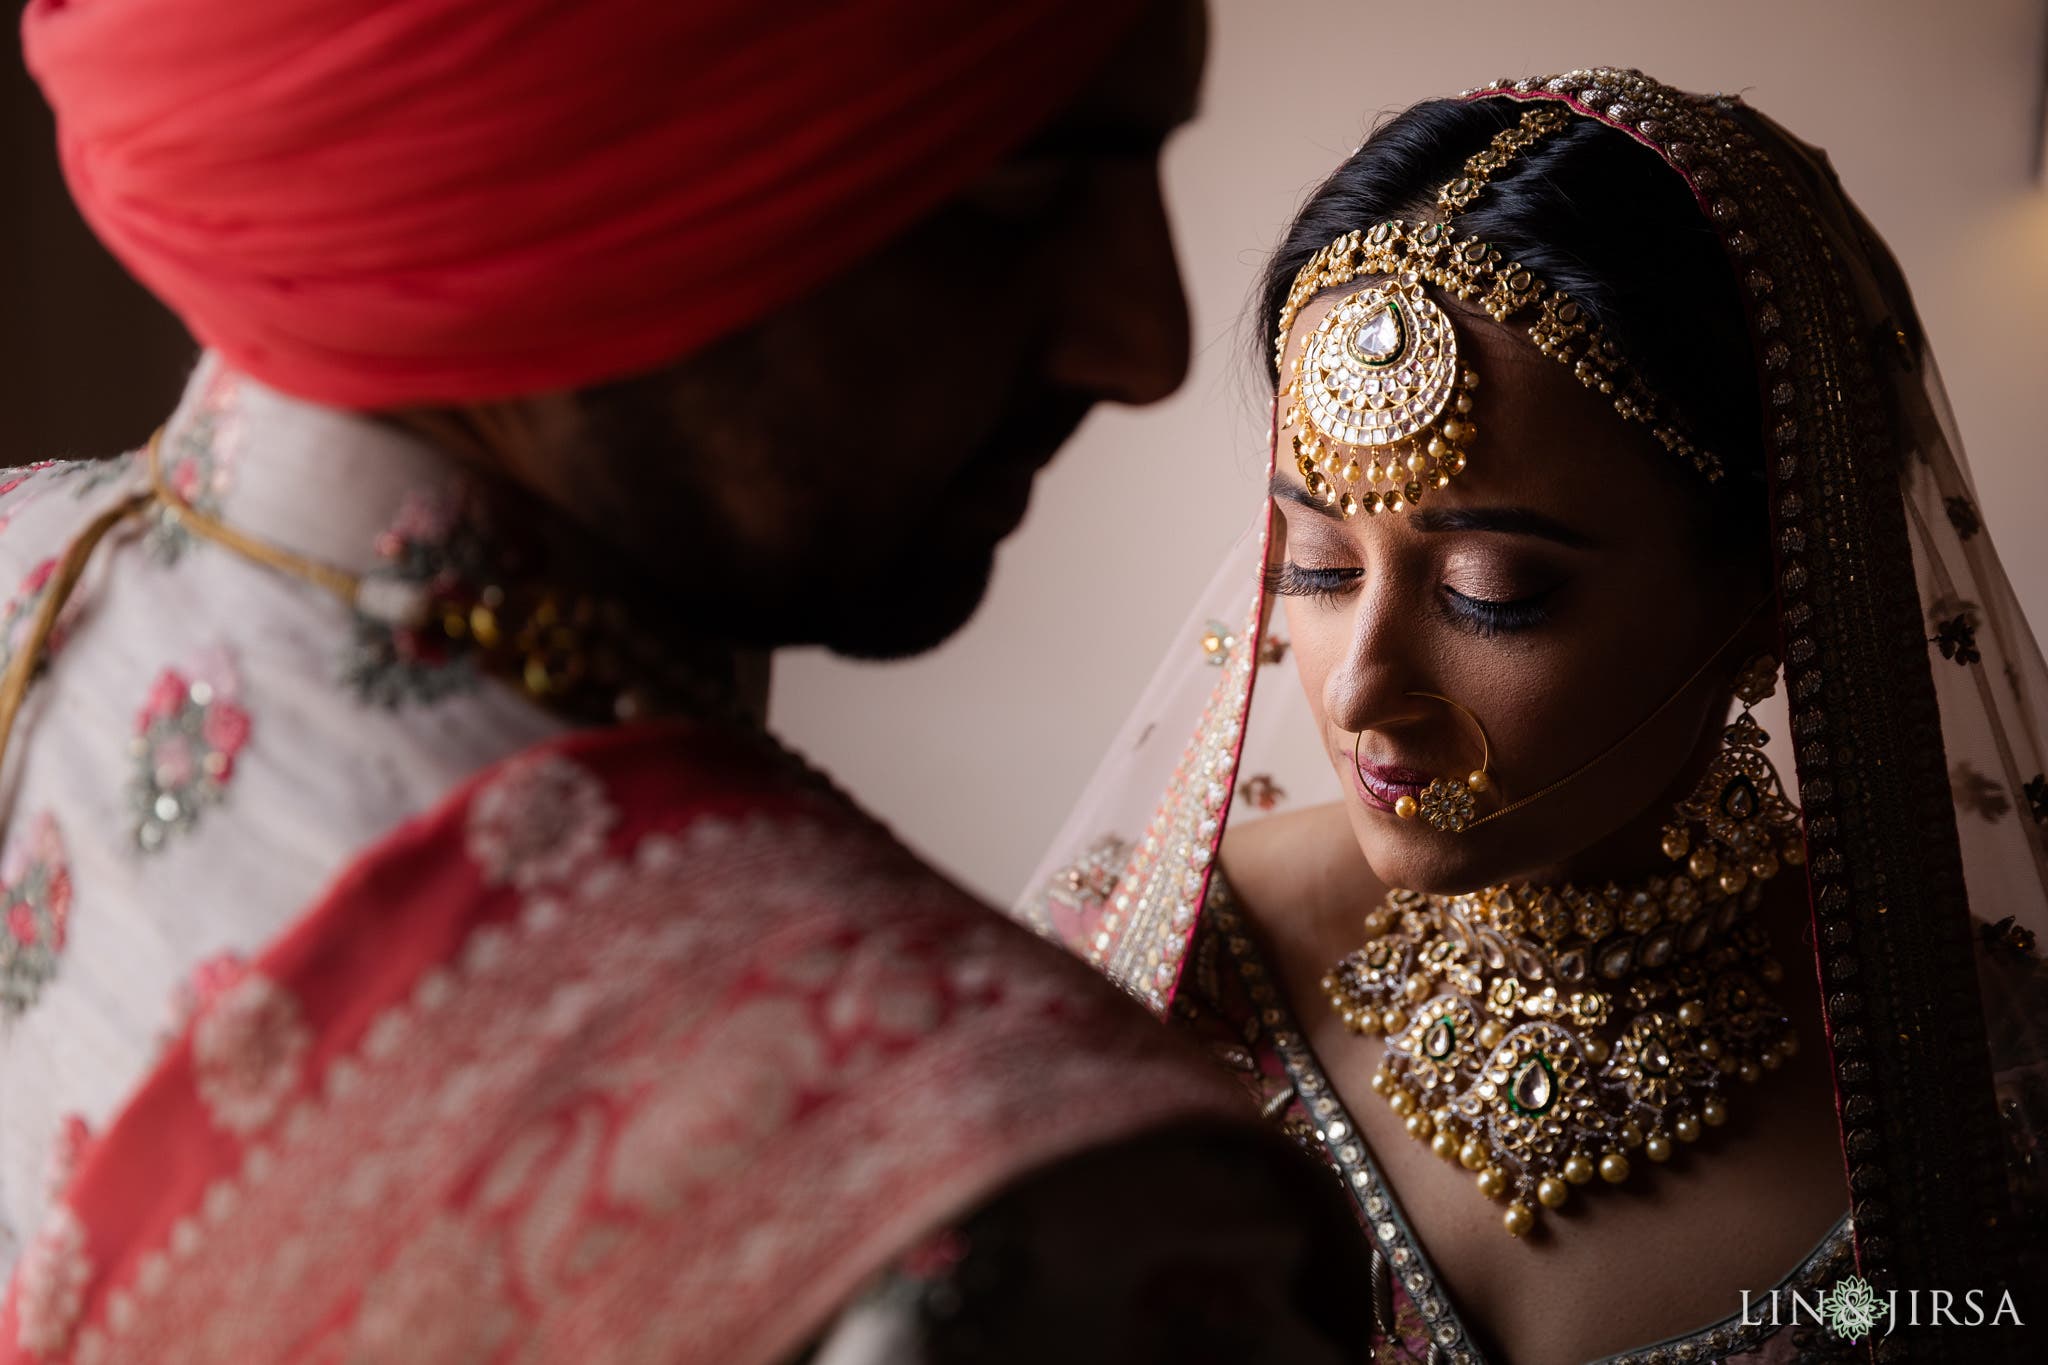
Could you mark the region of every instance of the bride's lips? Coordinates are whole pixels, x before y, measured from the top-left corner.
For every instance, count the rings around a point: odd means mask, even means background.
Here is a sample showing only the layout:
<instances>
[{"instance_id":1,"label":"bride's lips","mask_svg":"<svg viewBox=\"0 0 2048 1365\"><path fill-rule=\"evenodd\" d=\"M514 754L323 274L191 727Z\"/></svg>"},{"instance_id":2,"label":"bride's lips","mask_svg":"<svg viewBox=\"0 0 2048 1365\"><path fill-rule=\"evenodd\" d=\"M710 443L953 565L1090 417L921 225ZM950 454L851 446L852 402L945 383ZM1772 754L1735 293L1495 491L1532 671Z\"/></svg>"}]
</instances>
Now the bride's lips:
<instances>
[{"instance_id":1,"label":"bride's lips","mask_svg":"<svg viewBox=\"0 0 2048 1365\"><path fill-rule=\"evenodd\" d=\"M1432 779L1430 774L1409 768L1376 764L1360 758L1354 768L1355 785L1366 805L1392 813L1398 799L1404 795L1419 798L1422 791ZM1349 762L1351 755L1346 753L1343 758Z\"/></svg>"}]
</instances>

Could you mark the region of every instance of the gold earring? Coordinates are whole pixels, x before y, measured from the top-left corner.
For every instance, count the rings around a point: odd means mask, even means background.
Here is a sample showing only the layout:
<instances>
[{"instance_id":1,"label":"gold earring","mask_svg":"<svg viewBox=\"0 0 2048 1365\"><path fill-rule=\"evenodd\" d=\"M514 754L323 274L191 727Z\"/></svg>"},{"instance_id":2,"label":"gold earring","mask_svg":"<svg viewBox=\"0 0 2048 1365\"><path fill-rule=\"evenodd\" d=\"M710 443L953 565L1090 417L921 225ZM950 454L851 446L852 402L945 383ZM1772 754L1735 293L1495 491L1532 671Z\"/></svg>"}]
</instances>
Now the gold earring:
<instances>
[{"instance_id":1,"label":"gold earring","mask_svg":"<svg viewBox=\"0 0 2048 1365\"><path fill-rule=\"evenodd\" d=\"M1437 830L1450 833L1461 832L1472 823L1476 812L1478 794L1490 789L1490 747L1483 727L1467 708L1447 697L1430 692L1412 691L1404 695L1437 700L1455 709L1469 722L1480 737L1482 748L1482 763L1462 780L1435 777L1424 788L1420 797L1404 794L1394 801L1395 814L1404 820L1420 818ZM1363 772L1359 754L1362 732L1354 736L1354 767Z\"/></svg>"},{"instance_id":2,"label":"gold earring","mask_svg":"<svg viewBox=\"0 0 2048 1365\"><path fill-rule=\"evenodd\" d=\"M1804 862L1804 848L1798 824L1798 811L1786 795L1779 774L1764 751L1769 736L1754 719L1751 708L1774 693L1778 662L1765 653L1750 659L1736 679L1735 694L1742 703L1742 713L1723 730L1723 745L1690 796L1676 804L1676 819L1663 830L1662 848L1668 858L1687 861L1687 869L1695 879L1716 878L1724 894L1735 895L1752 880L1767 881L1784 865L1798 865Z\"/></svg>"}]
</instances>

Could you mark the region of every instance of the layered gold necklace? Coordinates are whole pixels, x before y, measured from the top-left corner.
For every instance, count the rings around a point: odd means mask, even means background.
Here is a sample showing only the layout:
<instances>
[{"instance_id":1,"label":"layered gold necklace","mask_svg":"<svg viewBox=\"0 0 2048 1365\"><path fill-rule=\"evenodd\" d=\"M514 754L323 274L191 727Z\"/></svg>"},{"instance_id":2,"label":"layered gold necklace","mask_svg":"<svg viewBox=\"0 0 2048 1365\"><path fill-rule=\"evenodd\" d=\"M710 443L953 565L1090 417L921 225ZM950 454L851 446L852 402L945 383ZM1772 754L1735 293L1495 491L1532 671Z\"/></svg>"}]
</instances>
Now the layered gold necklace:
<instances>
[{"instance_id":1,"label":"layered gold necklace","mask_svg":"<svg viewBox=\"0 0 2048 1365\"><path fill-rule=\"evenodd\" d=\"M1577 1186L1628 1179L1632 1152L1658 1164L1727 1118L1727 1096L1736 1081L1753 1082L1797 1050L1790 1023L1769 992L1783 974L1752 911L1780 861L1800 861L1794 838L1780 850L1758 849L1751 864L1722 870L1708 851L1696 849L1673 876L1652 878L1632 889L1506 886L1451 897L1397 891L1366 917L1367 943L1337 962L1322 984L1347 1026L1362 1034L1385 1034L1387 1050L1371 1086L1434 1153L1473 1172L1480 1194L1506 1203L1502 1225L1517 1237L1535 1227L1539 1208L1559 1208ZM1667 845L1667 852L1684 861L1689 850Z\"/></svg>"}]
</instances>

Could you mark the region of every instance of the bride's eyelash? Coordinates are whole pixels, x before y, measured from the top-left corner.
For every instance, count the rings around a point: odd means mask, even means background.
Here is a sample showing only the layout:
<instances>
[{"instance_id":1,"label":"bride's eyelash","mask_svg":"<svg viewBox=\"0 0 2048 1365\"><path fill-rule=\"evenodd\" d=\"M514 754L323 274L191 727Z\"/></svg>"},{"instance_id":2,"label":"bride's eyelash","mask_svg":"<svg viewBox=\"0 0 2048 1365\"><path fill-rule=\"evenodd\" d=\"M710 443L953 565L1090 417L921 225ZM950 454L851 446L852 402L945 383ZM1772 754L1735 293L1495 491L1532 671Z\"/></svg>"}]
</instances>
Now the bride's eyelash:
<instances>
[{"instance_id":1,"label":"bride's eyelash","mask_svg":"<svg viewBox=\"0 0 2048 1365\"><path fill-rule=\"evenodd\" d=\"M1343 594L1356 584L1363 571L1355 568L1308 568L1287 562L1268 569L1266 573L1266 590L1270 595L1301 597L1335 597Z\"/></svg>"},{"instance_id":2,"label":"bride's eyelash","mask_svg":"<svg viewBox=\"0 0 2048 1365\"><path fill-rule=\"evenodd\" d=\"M1485 637L1534 629L1548 622L1550 615L1547 603L1551 595L1549 591L1510 601L1499 601L1468 596L1446 585L1442 590L1444 608L1452 624Z\"/></svg>"},{"instance_id":3,"label":"bride's eyelash","mask_svg":"<svg viewBox=\"0 0 2048 1365\"><path fill-rule=\"evenodd\" d=\"M1543 626L1551 618L1548 606L1551 590L1507 602L1469 596L1446 585L1442 589L1443 610L1453 626L1484 637L1522 632ZM1312 568L1285 562L1266 571L1266 589L1270 595L1330 599L1345 595L1355 588L1364 571L1356 568Z\"/></svg>"}]
</instances>

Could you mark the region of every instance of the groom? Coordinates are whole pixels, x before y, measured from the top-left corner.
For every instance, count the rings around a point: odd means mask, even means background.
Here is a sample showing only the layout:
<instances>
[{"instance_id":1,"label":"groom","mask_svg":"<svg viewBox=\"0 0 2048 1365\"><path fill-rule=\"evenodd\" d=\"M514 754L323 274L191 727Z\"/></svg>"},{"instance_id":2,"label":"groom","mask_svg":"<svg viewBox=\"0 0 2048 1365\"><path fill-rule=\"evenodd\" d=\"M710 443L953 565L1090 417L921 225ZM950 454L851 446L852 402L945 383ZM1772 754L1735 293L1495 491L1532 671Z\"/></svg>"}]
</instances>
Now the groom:
<instances>
[{"instance_id":1,"label":"groom","mask_svg":"<svg viewBox=\"0 0 2048 1365\"><path fill-rule=\"evenodd\" d=\"M827 1361L1344 1361L1367 1339L1349 1301L1363 1254L1316 1173L1267 1140L1208 1069L1085 971L961 896L741 717L761 710L760 652L799 642L881 657L930 648L966 621L1041 469L1096 402L1153 402L1182 379L1188 328L1156 177L1160 143L1191 112L1205 29L1190 0L860 0L842 5L442 0L369 7L330 0L33 0L24 23L29 61L57 113L68 179L94 229L210 348L186 401L149 452L107 469L124 491L92 526L53 497L0 539L0 558L97 560L33 589L66 595L24 630L9 677L75 703L25 707L10 736L50 859L70 858L57 926L0 1039L0 1154L41 1153L56 1173L0 1310L0 1360ZM51 754L96 752L92 695L171 628L233 651L238 718L200 819L159 774L132 841L104 851ZM166 1041L117 1045L147 1001L91 1024L135 1069L99 1109L36 1123L74 1075L34 1069L95 999L83 981L189 979ZM155 689L142 729L188 714L211 745L227 674ZM320 887L265 921L263 884ZM302 664L349 656L346 686ZM173 850L141 876L133 848ZM125 613L90 610L115 585Z\"/></svg>"}]
</instances>

